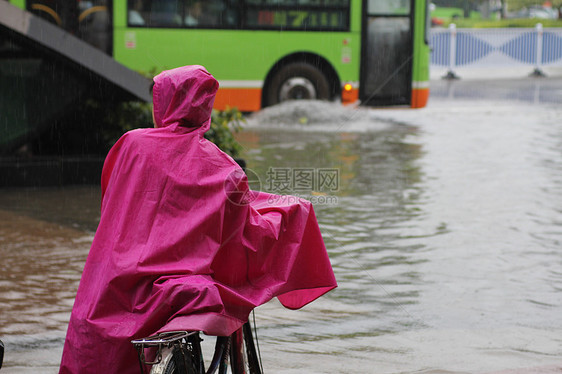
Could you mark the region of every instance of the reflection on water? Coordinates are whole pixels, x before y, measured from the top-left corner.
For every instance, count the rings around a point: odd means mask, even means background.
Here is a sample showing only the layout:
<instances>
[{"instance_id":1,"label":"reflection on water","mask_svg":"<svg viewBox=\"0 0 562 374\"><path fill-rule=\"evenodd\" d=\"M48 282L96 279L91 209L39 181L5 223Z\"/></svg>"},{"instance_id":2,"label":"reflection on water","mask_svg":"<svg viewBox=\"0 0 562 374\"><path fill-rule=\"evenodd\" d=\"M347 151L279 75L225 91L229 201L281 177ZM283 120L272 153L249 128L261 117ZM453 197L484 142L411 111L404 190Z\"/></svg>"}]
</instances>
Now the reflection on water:
<instances>
[{"instance_id":1,"label":"reflection on water","mask_svg":"<svg viewBox=\"0 0 562 374\"><path fill-rule=\"evenodd\" d=\"M495 80L443 80L432 82L431 87L431 95L432 99L453 99L476 100L488 99L495 100L508 100L512 102L522 102L536 104L558 104L562 103L562 88L560 79L544 78L535 78Z\"/></svg>"},{"instance_id":2,"label":"reflection on water","mask_svg":"<svg viewBox=\"0 0 562 374\"><path fill-rule=\"evenodd\" d=\"M0 303L2 307L0 315L0 338L6 343L5 370L9 371L11 365L37 365L57 367L60 360L60 353L64 339L64 332L87 254L98 220L99 189L88 187L79 188L3 190L0 197ZM30 350L34 359L30 361Z\"/></svg>"},{"instance_id":3,"label":"reflection on water","mask_svg":"<svg viewBox=\"0 0 562 374\"><path fill-rule=\"evenodd\" d=\"M315 207L340 287L300 311L288 311L274 301L257 309L256 315L265 372L288 373L357 373L471 373L537 366L562 364L562 254L559 247L562 236L562 109L546 105L514 105L507 102L434 101L423 111L398 110L345 112L323 127L317 111L293 113L297 123L278 125L267 111L240 136L249 168L257 173L265 189L271 168L292 169L326 168L338 170L338 188L330 192L307 191L314 197L329 195L337 199L319 200ZM0 193L0 299L3 307L0 316L0 337L7 342L6 372L35 372L38 365L42 372L56 372L67 321L80 274L98 220L99 188L67 188L56 190L10 190ZM32 362L25 358L31 351L37 358Z\"/></svg>"},{"instance_id":4,"label":"reflection on water","mask_svg":"<svg viewBox=\"0 0 562 374\"><path fill-rule=\"evenodd\" d=\"M327 204L317 204L315 208L339 283L339 289L330 296L343 305L364 305L366 309L362 313L352 312L354 324L360 319L365 331L349 333L353 335L392 330L394 324L401 325L403 321L393 321L390 315L402 304L415 303L418 295L416 288L408 286L419 281L419 275L415 270L415 265L425 259L411 259L411 254L420 249L421 245L407 239L419 234L410 222L421 214L418 201L422 193L419 189L420 171L416 161L421 155L420 145L404 141L405 137L416 133L416 129L410 126L397 125L390 129L376 132L359 134L338 132L326 133L301 133L298 137L299 147L295 143L295 134L284 130L252 131L245 133L243 138L258 139L261 146L248 151L248 164L264 180L268 179L267 170L272 166L296 169L333 167L339 170L339 190L333 193L337 199L337 203L329 199ZM334 318L341 318L342 310L330 314ZM298 340L302 340L303 336L294 336ZM412 321L405 321L406 325L411 325ZM381 319L386 313L389 317Z\"/></svg>"}]
</instances>

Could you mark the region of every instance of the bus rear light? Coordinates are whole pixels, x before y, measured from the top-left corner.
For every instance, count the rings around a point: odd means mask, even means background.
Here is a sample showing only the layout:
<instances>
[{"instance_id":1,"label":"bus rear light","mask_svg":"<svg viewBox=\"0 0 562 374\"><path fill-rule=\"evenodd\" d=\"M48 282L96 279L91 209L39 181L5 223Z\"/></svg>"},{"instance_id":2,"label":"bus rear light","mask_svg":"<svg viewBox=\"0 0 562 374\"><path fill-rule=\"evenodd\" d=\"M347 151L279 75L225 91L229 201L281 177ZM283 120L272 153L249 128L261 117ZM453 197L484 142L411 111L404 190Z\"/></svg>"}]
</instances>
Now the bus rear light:
<instances>
[{"instance_id":1,"label":"bus rear light","mask_svg":"<svg viewBox=\"0 0 562 374\"><path fill-rule=\"evenodd\" d=\"M343 86L341 94L342 103L345 105L355 103L358 99L359 93L357 88L354 88L353 84L349 83L347 83L343 85Z\"/></svg>"}]
</instances>

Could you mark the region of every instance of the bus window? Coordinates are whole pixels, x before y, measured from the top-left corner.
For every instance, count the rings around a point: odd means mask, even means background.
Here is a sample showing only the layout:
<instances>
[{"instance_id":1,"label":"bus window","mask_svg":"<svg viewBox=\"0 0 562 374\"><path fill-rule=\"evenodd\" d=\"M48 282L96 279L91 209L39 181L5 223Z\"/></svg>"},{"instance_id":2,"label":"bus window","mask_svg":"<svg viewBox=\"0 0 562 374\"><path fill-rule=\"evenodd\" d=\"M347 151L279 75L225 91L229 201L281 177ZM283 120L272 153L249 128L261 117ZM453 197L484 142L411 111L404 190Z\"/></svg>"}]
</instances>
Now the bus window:
<instances>
[{"instance_id":1,"label":"bus window","mask_svg":"<svg viewBox=\"0 0 562 374\"><path fill-rule=\"evenodd\" d=\"M349 0L324 0L324 5L327 6L348 6L349 4Z\"/></svg>"},{"instance_id":2,"label":"bus window","mask_svg":"<svg viewBox=\"0 0 562 374\"><path fill-rule=\"evenodd\" d=\"M316 7L329 6L349 6L349 0L247 0L245 1L247 4L258 5L263 5L265 6L272 5L284 7L289 7L312 6Z\"/></svg>"},{"instance_id":3,"label":"bus window","mask_svg":"<svg viewBox=\"0 0 562 374\"><path fill-rule=\"evenodd\" d=\"M133 27L138 26L142 26L146 25L146 21L144 17L148 15L148 13L144 11L144 5L142 0L128 0L128 24Z\"/></svg>"},{"instance_id":4,"label":"bus window","mask_svg":"<svg viewBox=\"0 0 562 374\"><path fill-rule=\"evenodd\" d=\"M246 0L246 3L251 4L268 5L291 6L331 6L335 5L340 6L347 6L350 0Z\"/></svg>"},{"instance_id":5,"label":"bus window","mask_svg":"<svg viewBox=\"0 0 562 374\"><path fill-rule=\"evenodd\" d=\"M410 0L368 0L368 13L371 15L408 15L410 12Z\"/></svg>"},{"instance_id":6,"label":"bus window","mask_svg":"<svg viewBox=\"0 0 562 374\"><path fill-rule=\"evenodd\" d=\"M150 10L149 17L149 24L152 26L169 27L182 26L182 15L183 11L181 2L177 0L161 0L159 1L151 1L149 9Z\"/></svg>"},{"instance_id":7,"label":"bus window","mask_svg":"<svg viewBox=\"0 0 562 374\"><path fill-rule=\"evenodd\" d=\"M247 21L246 23L248 27L265 28L269 28L303 30L348 30L348 19L346 11L326 11L294 10L261 10L253 9L247 11Z\"/></svg>"},{"instance_id":8,"label":"bus window","mask_svg":"<svg viewBox=\"0 0 562 374\"><path fill-rule=\"evenodd\" d=\"M222 28L234 28L238 26L239 19L238 12L238 2L235 0L208 0L204 1L198 0L128 0L128 22L129 26L141 27L144 26L153 27Z\"/></svg>"},{"instance_id":9,"label":"bus window","mask_svg":"<svg viewBox=\"0 0 562 374\"><path fill-rule=\"evenodd\" d=\"M185 22L186 26L195 26L199 25L202 21L203 15L204 14L203 3L200 1L189 1L188 4L185 15Z\"/></svg>"},{"instance_id":10,"label":"bus window","mask_svg":"<svg viewBox=\"0 0 562 374\"><path fill-rule=\"evenodd\" d=\"M187 2L187 9L185 19L186 26L209 27L233 27L238 25L238 7L236 1L227 1L223 0L205 1L193 0Z\"/></svg>"},{"instance_id":11,"label":"bus window","mask_svg":"<svg viewBox=\"0 0 562 374\"><path fill-rule=\"evenodd\" d=\"M319 30L342 31L349 29L349 0L326 0L322 1L318 0L248 0L247 5L245 24L248 28L278 29L299 30Z\"/></svg>"},{"instance_id":12,"label":"bus window","mask_svg":"<svg viewBox=\"0 0 562 374\"><path fill-rule=\"evenodd\" d=\"M60 0L37 0L33 1L27 1L27 9L34 14L74 34L76 34L78 27L78 7L76 1Z\"/></svg>"},{"instance_id":13,"label":"bus window","mask_svg":"<svg viewBox=\"0 0 562 374\"><path fill-rule=\"evenodd\" d=\"M85 41L99 49L111 55L111 20L107 4L107 0L95 0L93 1L79 1L79 15L78 19L79 23L78 30L78 36Z\"/></svg>"},{"instance_id":14,"label":"bus window","mask_svg":"<svg viewBox=\"0 0 562 374\"><path fill-rule=\"evenodd\" d=\"M172 27L178 27L182 25L183 1L177 0L160 0L156 1L146 0L128 0L128 22L130 26Z\"/></svg>"}]
</instances>

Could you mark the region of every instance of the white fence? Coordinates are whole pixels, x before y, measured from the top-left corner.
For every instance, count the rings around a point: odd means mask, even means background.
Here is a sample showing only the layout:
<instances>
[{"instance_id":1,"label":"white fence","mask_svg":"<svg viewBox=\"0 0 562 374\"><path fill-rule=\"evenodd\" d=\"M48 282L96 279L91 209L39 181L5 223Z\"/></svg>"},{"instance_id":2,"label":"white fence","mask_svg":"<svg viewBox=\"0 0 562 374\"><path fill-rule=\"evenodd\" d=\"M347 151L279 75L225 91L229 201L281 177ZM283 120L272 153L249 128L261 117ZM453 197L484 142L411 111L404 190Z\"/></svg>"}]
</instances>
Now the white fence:
<instances>
[{"instance_id":1,"label":"white fence","mask_svg":"<svg viewBox=\"0 0 562 374\"><path fill-rule=\"evenodd\" d=\"M431 62L432 66L439 66L448 68L448 76L454 77L456 69L460 67L529 67L530 71L534 70L535 74L542 74L542 67L562 67L562 28L543 28L540 23L534 28L458 29L453 24L447 29L432 29L431 39L430 43L432 47Z\"/></svg>"}]
</instances>

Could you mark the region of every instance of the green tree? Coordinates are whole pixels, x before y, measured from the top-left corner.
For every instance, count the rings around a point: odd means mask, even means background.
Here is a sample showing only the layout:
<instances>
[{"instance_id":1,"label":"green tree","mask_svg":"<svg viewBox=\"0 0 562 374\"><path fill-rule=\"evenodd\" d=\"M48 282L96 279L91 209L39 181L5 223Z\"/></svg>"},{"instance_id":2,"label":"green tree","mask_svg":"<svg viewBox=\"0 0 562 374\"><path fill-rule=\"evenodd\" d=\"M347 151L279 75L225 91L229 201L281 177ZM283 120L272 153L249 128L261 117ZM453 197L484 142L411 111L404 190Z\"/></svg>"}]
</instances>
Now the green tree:
<instances>
[{"instance_id":1,"label":"green tree","mask_svg":"<svg viewBox=\"0 0 562 374\"><path fill-rule=\"evenodd\" d=\"M237 157L242 149L241 145L235 139L234 134L240 131L245 120L241 112L234 108L230 108L222 111L213 110L211 120L211 125L209 130L204 134L205 138L216 144L219 148L233 157Z\"/></svg>"}]
</instances>

